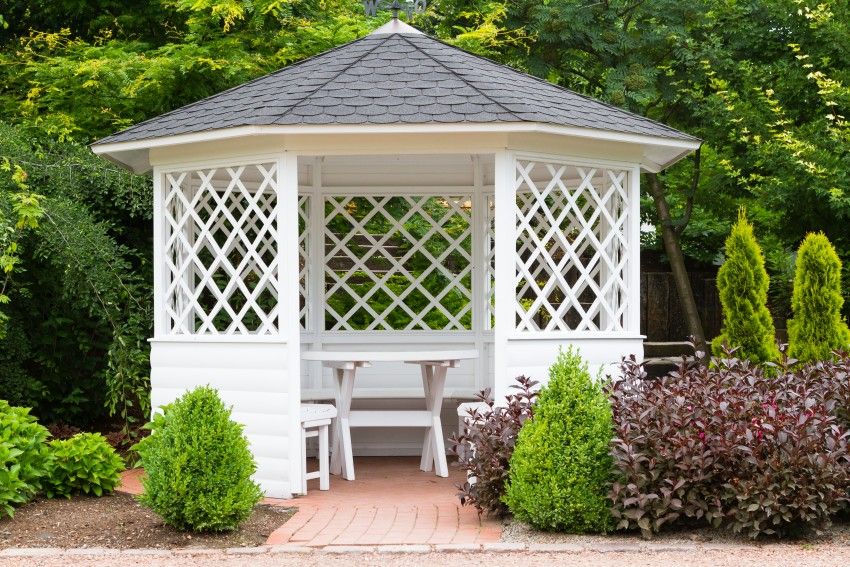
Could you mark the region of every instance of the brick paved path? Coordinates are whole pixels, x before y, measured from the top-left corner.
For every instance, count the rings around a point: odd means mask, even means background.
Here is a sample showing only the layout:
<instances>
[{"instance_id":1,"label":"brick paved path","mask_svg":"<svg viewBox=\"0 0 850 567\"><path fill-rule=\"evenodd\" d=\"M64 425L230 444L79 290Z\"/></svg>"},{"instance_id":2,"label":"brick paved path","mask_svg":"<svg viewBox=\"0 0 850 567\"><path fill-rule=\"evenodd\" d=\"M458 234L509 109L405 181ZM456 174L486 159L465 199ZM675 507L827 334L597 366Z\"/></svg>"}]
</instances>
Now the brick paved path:
<instances>
[{"instance_id":1,"label":"brick paved path","mask_svg":"<svg viewBox=\"0 0 850 567\"><path fill-rule=\"evenodd\" d=\"M299 507L298 513L270 536L268 543L273 545L287 543L312 546L337 545L448 544L469 544L500 541L502 525L492 520L479 520L474 508L462 508L457 499L455 486L463 481L463 472L450 466L450 477L446 479L418 470L419 458L364 457L355 459L356 480L351 482L332 475L330 491L318 491L318 481L310 481L308 496L275 502L283 505Z\"/></svg>"},{"instance_id":2,"label":"brick paved path","mask_svg":"<svg viewBox=\"0 0 850 567\"><path fill-rule=\"evenodd\" d=\"M304 546L349 545L450 544L474 544L500 541L502 529L499 522L485 519L480 521L474 508L459 506L455 486L463 481L463 472L450 466L450 477L446 479L418 470L419 457L365 457L355 459L356 481L348 481L332 475L330 491L318 491L318 480L309 481L309 495L289 500L266 499L270 504L298 507L298 512L268 538L268 545L293 544ZM138 481L139 471L125 473L122 490L137 493L140 489Z\"/></svg>"}]
</instances>

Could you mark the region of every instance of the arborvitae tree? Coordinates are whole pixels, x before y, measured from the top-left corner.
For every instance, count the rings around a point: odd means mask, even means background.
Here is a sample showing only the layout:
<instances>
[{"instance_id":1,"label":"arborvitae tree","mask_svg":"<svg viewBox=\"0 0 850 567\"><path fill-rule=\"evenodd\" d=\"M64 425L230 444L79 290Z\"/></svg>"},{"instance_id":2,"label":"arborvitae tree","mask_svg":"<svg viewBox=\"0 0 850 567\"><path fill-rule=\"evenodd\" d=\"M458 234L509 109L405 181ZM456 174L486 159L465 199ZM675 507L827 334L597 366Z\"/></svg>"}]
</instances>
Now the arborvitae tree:
<instances>
[{"instance_id":1,"label":"arborvitae tree","mask_svg":"<svg viewBox=\"0 0 850 567\"><path fill-rule=\"evenodd\" d=\"M844 300L841 294L841 262L834 248L823 233L810 233L805 238L798 251L792 300L793 319L788 320L789 356L807 362L832 358L832 351L847 348L850 343L850 330L840 314Z\"/></svg>"},{"instance_id":2,"label":"arborvitae tree","mask_svg":"<svg viewBox=\"0 0 850 567\"><path fill-rule=\"evenodd\" d=\"M775 329L771 315L766 305L769 282L763 254L754 235L753 226L748 222L745 209L741 207L738 219L726 241L726 260L718 272L717 283L723 315L721 333L712 343L714 355L720 354L723 343L738 349L735 356L757 362L778 360L779 352L775 340Z\"/></svg>"}]
</instances>

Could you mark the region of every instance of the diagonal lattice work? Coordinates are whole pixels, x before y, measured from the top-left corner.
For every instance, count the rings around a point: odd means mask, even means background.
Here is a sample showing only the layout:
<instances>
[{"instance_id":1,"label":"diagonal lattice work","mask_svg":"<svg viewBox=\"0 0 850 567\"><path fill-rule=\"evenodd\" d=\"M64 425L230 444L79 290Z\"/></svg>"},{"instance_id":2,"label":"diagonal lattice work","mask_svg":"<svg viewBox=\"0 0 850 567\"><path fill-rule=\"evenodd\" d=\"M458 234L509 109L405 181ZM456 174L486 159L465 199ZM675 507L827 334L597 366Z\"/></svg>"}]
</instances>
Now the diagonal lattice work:
<instances>
[{"instance_id":1,"label":"diagonal lattice work","mask_svg":"<svg viewBox=\"0 0 850 567\"><path fill-rule=\"evenodd\" d=\"M472 328L472 238L471 195L335 196L324 197L325 216L324 222L325 267L324 272L324 330L467 330Z\"/></svg>"},{"instance_id":2,"label":"diagonal lattice work","mask_svg":"<svg viewBox=\"0 0 850 567\"><path fill-rule=\"evenodd\" d=\"M277 225L278 175L276 162L165 173L164 180L165 239L164 245L166 333L182 335L275 335L279 328L279 258Z\"/></svg>"},{"instance_id":3,"label":"diagonal lattice work","mask_svg":"<svg viewBox=\"0 0 850 567\"><path fill-rule=\"evenodd\" d=\"M627 266L628 260L628 171L525 160L517 160L515 184L516 196L516 330L521 331L620 331L625 329L628 306Z\"/></svg>"}]
</instances>

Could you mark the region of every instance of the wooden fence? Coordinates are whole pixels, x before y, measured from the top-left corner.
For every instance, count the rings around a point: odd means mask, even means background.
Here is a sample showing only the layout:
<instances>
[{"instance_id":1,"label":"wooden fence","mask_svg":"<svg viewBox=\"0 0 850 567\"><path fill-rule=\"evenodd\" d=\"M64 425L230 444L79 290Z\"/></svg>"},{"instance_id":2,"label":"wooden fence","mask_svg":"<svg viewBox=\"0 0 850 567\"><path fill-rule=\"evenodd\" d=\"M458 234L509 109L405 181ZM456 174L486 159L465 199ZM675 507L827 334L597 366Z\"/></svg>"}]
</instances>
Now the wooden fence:
<instances>
[{"instance_id":1,"label":"wooden fence","mask_svg":"<svg viewBox=\"0 0 850 567\"><path fill-rule=\"evenodd\" d=\"M686 340L689 334L687 324L679 300L672 273L662 271L646 271L641 273L641 333L646 335L648 341L679 341ZM708 272L689 272L690 279L706 337L709 341L720 333L721 319L721 309L716 284L716 273Z\"/></svg>"}]
</instances>

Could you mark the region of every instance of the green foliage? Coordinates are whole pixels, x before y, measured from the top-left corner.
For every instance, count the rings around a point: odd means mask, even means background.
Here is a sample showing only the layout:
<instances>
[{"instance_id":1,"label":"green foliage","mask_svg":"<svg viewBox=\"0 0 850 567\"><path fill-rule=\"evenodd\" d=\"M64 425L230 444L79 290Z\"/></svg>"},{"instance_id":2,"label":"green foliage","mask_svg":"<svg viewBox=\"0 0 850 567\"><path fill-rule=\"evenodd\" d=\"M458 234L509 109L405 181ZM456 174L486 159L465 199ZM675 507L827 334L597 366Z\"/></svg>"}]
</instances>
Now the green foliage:
<instances>
[{"instance_id":1,"label":"green foliage","mask_svg":"<svg viewBox=\"0 0 850 567\"><path fill-rule=\"evenodd\" d=\"M112 492L120 480L120 473L124 468L123 460L100 433L79 433L71 438L63 440L54 440L49 443L49 455L46 474L42 484L44 493L49 497L68 497L80 493L99 496Z\"/></svg>"},{"instance_id":2,"label":"green foliage","mask_svg":"<svg viewBox=\"0 0 850 567\"><path fill-rule=\"evenodd\" d=\"M185 394L175 402L163 408L165 414L158 414L149 426L154 432L135 445L146 473L143 480L144 493L139 497L140 502L161 516L165 523L181 530L204 531L223 531L235 529L251 515L253 508L262 497L260 487L250 479L256 468L241 426L230 419L230 410L225 407L215 390L209 387L201 387Z\"/></svg>"},{"instance_id":3,"label":"green foliage","mask_svg":"<svg viewBox=\"0 0 850 567\"><path fill-rule=\"evenodd\" d=\"M15 219L25 227L17 230L14 269L4 276L8 301L1 309L8 317L6 338L0 341L0 388L14 403L33 407L43 419L84 425L116 414L128 428L138 416L148 414L148 351L144 339L150 335L150 223L151 181L124 172L93 155L88 149L73 142L58 142L33 129L0 124L0 151L7 165L0 172L0 219ZM32 199L18 200L17 212L13 212L13 197L23 192L39 195L36 207Z\"/></svg>"},{"instance_id":4,"label":"green foliage","mask_svg":"<svg viewBox=\"0 0 850 567\"><path fill-rule=\"evenodd\" d=\"M38 424L35 418L29 414L30 409L10 406L5 400L0 400L0 518L4 515L12 516L14 512L13 506L25 503L37 493L41 487L41 480L44 475L48 453L45 441L49 435L47 429Z\"/></svg>"},{"instance_id":5,"label":"green foliage","mask_svg":"<svg viewBox=\"0 0 850 567\"><path fill-rule=\"evenodd\" d=\"M542 390L535 406L533 419L527 421L520 431L516 447L510 462L510 476L504 500L515 517L539 529L575 532L606 532L611 526L611 517L606 496L609 488L612 463L608 450L613 434L613 423L610 405L601 387L590 375L586 364L572 347L565 352L561 352L551 369L549 382Z\"/></svg>"},{"instance_id":6,"label":"green foliage","mask_svg":"<svg viewBox=\"0 0 850 567\"><path fill-rule=\"evenodd\" d=\"M850 344L850 331L841 314L841 308L844 300L841 294L841 262L834 248L823 233L811 233L805 238L798 251L792 301L794 317L788 321L789 347L788 353L790 357L809 362L832 358L832 351L846 350Z\"/></svg>"},{"instance_id":7,"label":"green foliage","mask_svg":"<svg viewBox=\"0 0 850 567\"><path fill-rule=\"evenodd\" d=\"M724 344L737 349L736 356L758 362L778 360L779 356L773 321L766 305L769 280L764 264L764 257L755 237L752 224L747 220L745 209L740 209L738 219L726 241L726 260L718 272L717 284L723 311L722 333L712 343L713 352L720 353Z\"/></svg>"}]
</instances>

